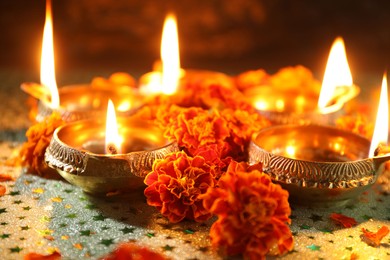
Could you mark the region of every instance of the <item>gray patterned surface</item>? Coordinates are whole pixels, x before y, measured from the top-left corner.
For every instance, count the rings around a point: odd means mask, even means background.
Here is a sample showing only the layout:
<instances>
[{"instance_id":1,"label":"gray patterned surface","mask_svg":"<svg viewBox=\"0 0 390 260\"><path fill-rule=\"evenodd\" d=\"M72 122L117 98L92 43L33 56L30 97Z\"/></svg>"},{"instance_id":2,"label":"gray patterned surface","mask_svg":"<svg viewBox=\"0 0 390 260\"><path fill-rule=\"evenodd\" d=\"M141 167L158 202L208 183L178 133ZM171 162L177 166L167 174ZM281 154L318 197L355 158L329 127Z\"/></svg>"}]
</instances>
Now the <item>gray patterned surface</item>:
<instances>
[{"instance_id":1,"label":"gray patterned surface","mask_svg":"<svg viewBox=\"0 0 390 260\"><path fill-rule=\"evenodd\" d=\"M171 224L154 209L146 204L141 189L130 194L117 197L104 198L92 197L82 192L80 188L71 185L63 181L45 179L35 176L22 173L24 169L4 166L0 164L1 173L10 173L20 177L14 182L6 182L7 192L5 196L0 197L0 259L21 259L27 252L35 252L46 254L58 249L65 259L96 259L114 249L116 244L125 241L134 241L138 244L146 246L173 259L222 259L210 246L208 233L212 220L205 224L199 224L192 222L185 222L178 224ZM374 248L361 241L361 227L375 232L382 225L390 226L390 202L388 193L383 192L379 184L367 193L358 198L355 203L344 208L334 209L321 209L293 208L291 229L294 235L295 243L294 251L281 258L284 259L348 259L352 253L356 253L360 259L390 259L390 235L384 238L380 247ZM328 216L333 212L338 212L355 218L360 225L353 228L343 229L333 223ZM5 142L0 145L2 162L14 151L13 144Z\"/></svg>"}]
</instances>

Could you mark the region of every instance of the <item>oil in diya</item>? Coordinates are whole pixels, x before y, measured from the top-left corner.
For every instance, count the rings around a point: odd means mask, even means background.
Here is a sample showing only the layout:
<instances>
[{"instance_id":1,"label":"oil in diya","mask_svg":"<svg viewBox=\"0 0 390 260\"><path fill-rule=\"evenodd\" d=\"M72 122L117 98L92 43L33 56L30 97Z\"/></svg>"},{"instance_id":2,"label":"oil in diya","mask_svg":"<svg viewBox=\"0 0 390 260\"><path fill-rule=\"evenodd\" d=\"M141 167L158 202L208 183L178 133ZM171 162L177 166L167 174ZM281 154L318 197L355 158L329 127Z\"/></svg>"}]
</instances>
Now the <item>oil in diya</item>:
<instances>
[{"instance_id":1,"label":"oil in diya","mask_svg":"<svg viewBox=\"0 0 390 260\"><path fill-rule=\"evenodd\" d=\"M374 135L372 141L351 132L334 128L330 126L310 125L283 125L273 126L262 130L253 136L249 149L249 164L262 163L263 171L289 191L291 201L295 203L315 207L326 207L341 206L349 203L364 191L374 184L378 177L384 170L384 163L390 159L390 154L378 156L375 152L376 148L382 143L387 144L388 136L388 108L386 79L384 76Z\"/></svg>"},{"instance_id":2,"label":"oil in diya","mask_svg":"<svg viewBox=\"0 0 390 260\"><path fill-rule=\"evenodd\" d=\"M343 113L343 106L359 94L360 88L353 84L351 74L346 56L344 44L342 38L337 38L334 43L330 52L321 89L317 88L319 85L310 73L305 72L302 66L286 69L272 76L261 85L247 86L243 92L249 101L253 104L259 113L263 115L276 124L305 124L309 123L324 124L333 124L335 120ZM293 77L288 82L285 77ZM305 74L308 78L302 79ZM297 83L290 83L297 81Z\"/></svg>"},{"instance_id":3,"label":"oil in diya","mask_svg":"<svg viewBox=\"0 0 390 260\"><path fill-rule=\"evenodd\" d=\"M45 153L45 161L49 167L53 168L69 182L80 187L86 192L94 194L105 194L109 192L120 191L128 192L144 186L143 179L147 173L151 171L154 160L162 158L167 154L179 150L177 143L168 143L164 137L162 131L151 123L134 116L127 118L118 118L118 122L110 122L111 115L107 115L106 130L103 121L98 119L83 120L66 124L55 131L50 144ZM115 116L113 106L109 105L108 111Z\"/></svg>"}]
</instances>

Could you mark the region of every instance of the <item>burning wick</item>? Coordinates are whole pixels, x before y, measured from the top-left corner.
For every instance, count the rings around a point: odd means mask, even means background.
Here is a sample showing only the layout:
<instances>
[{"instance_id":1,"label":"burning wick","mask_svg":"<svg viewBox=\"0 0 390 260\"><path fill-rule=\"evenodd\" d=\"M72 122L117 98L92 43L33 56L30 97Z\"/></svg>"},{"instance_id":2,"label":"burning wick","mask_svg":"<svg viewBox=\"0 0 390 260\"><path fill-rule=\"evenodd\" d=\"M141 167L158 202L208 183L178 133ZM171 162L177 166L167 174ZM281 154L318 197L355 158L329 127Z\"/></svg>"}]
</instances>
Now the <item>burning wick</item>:
<instances>
[{"instance_id":1,"label":"burning wick","mask_svg":"<svg viewBox=\"0 0 390 260\"><path fill-rule=\"evenodd\" d=\"M106 129L105 152L112 155L121 153L121 149L122 139L120 135L119 134L117 121L116 119L115 108L112 101L110 99L108 102L107 112L106 123Z\"/></svg>"},{"instance_id":2,"label":"burning wick","mask_svg":"<svg viewBox=\"0 0 390 260\"><path fill-rule=\"evenodd\" d=\"M115 145L116 144L110 143L108 145L107 143L107 147L106 149L108 154L114 155L118 153L117 148Z\"/></svg>"}]
</instances>

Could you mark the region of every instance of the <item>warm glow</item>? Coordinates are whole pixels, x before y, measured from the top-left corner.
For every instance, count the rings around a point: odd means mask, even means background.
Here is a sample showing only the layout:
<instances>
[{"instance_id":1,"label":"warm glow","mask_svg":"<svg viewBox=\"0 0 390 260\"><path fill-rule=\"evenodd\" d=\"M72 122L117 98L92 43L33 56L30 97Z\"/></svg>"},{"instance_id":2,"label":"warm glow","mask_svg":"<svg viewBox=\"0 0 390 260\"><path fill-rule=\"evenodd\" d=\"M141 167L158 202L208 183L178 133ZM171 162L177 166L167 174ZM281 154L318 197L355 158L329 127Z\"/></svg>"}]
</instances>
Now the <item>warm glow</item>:
<instances>
[{"instance_id":1,"label":"warm glow","mask_svg":"<svg viewBox=\"0 0 390 260\"><path fill-rule=\"evenodd\" d=\"M296 150L294 146L293 145L289 145L287 146L285 151L287 156L293 158L295 157L295 154Z\"/></svg>"},{"instance_id":2,"label":"warm glow","mask_svg":"<svg viewBox=\"0 0 390 260\"><path fill-rule=\"evenodd\" d=\"M51 9L51 0L47 0L46 5L46 18L44 28L42 45L41 64L41 74L40 76L41 84L48 88L49 88L51 96L51 108L59 108L59 96L55 76L54 54L53 39L53 31Z\"/></svg>"},{"instance_id":3,"label":"warm glow","mask_svg":"<svg viewBox=\"0 0 390 260\"><path fill-rule=\"evenodd\" d=\"M171 14L166 17L164 24L162 36L161 49L162 71L161 91L165 94L173 94L176 90L179 82L180 76L180 66L179 47L177 26L176 19L174 15Z\"/></svg>"},{"instance_id":4,"label":"warm glow","mask_svg":"<svg viewBox=\"0 0 390 260\"><path fill-rule=\"evenodd\" d=\"M257 100L254 105L255 105L256 109L261 110L266 110L268 106L267 104L268 103L262 100Z\"/></svg>"},{"instance_id":5,"label":"warm glow","mask_svg":"<svg viewBox=\"0 0 390 260\"><path fill-rule=\"evenodd\" d=\"M118 128L115 111L115 108L112 101L110 100L109 99L107 108L106 127L106 128L105 150L107 154L117 154L121 153L121 149L122 139L120 135L119 136Z\"/></svg>"},{"instance_id":6,"label":"warm glow","mask_svg":"<svg viewBox=\"0 0 390 260\"><path fill-rule=\"evenodd\" d=\"M372 139L369 153L369 157L373 157L375 149L377 148L380 143L387 144L388 140L388 127L389 123L388 114L388 108L387 79L386 74L384 74L379 102L378 110L375 123L374 133Z\"/></svg>"},{"instance_id":7,"label":"warm glow","mask_svg":"<svg viewBox=\"0 0 390 260\"><path fill-rule=\"evenodd\" d=\"M117 106L117 111L124 112L124 111L128 111L130 110L132 106L131 101L126 100L124 101Z\"/></svg>"},{"instance_id":8,"label":"warm glow","mask_svg":"<svg viewBox=\"0 0 390 260\"><path fill-rule=\"evenodd\" d=\"M275 108L276 106L276 111L281 112L283 111L285 107L285 103L284 100L280 99L278 99L277 101L276 99Z\"/></svg>"},{"instance_id":9,"label":"warm glow","mask_svg":"<svg viewBox=\"0 0 390 260\"><path fill-rule=\"evenodd\" d=\"M323 80L320 94L318 104L319 109L323 109L328 106L334 94L336 87L341 86L352 86L353 82L352 77L348 63L343 39L339 36L334 42L331 49L328 59Z\"/></svg>"}]
</instances>

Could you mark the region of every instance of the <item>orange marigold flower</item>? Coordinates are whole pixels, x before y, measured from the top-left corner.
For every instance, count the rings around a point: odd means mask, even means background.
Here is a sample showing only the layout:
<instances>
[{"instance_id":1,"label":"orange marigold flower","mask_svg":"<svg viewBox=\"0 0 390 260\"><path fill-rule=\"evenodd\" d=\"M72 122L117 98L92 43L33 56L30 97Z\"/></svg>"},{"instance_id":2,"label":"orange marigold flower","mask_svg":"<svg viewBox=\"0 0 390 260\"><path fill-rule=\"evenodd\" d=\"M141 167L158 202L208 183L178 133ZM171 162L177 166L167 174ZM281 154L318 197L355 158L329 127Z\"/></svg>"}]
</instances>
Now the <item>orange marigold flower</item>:
<instances>
[{"instance_id":1,"label":"orange marigold flower","mask_svg":"<svg viewBox=\"0 0 390 260\"><path fill-rule=\"evenodd\" d=\"M321 87L321 83L316 79L314 77L311 71L307 68L301 65L293 66L282 68L278 72L271 76L270 80L270 84L277 87L280 89L290 90L294 89L299 91L305 94L314 94L319 95Z\"/></svg>"},{"instance_id":2,"label":"orange marigold flower","mask_svg":"<svg viewBox=\"0 0 390 260\"><path fill-rule=\"evenodd\" d=\"M10 181L14 181L15 179L15 177L7 173L0 173L0 182Z\"/></svg>"},{"instance_id":3,"label":"orange marigold flower","mask_svg":"<svg viewBox=\"0 0 390 260\"><path fill-rule=\"evenodd\" d=\"M165 136L172 141L177 141L179 145L193 151L199 147L211 144L216 144L225 140L230 134L226 122L218 113L211 111L211 112L198 107L184 108L176 106L171 106L168 111L164 111L157 115L160 125L165 131Z\"/></svg>"},{"instance_id":4,"label":"orange marigold flower","mask_svg":"<svg viewBox=\"0 0 390 260\"><path fill-rule=\"evenodd\" d=\"M201 156L205 159L208 164L214 165L218 167L222 170L226 168L230 163L233 159L231 156L229 156L232 152L232 147L226 142L221 142L217 144L212 144L203 146L191 151L190 155L193 156Z\"/></svg>"},{"instance_id":5,"label":"orange marigold flower","mask_svg":"<svg viewBox=\"0 0 390 260\"><path fill-rule=\"evenodd\" d=\"M218 165L226 164L232 158L240 161L245 159L246 155L245 150L250 140L253 133L270 124L268 120L256 113L249 112L246 110L223 109L222 111L212 110L205 110L199 107L183 108L174 105L170 107L166 106L159 110L157 114L157 123L164 131L165 136L171 141L175 141L188 152L192 156L207 152L210 153L211 146L217 150L210 155L212 155L210 161L218 160Z\"/></svg>"},{"instance_id":6,"label":"orange marigold flower","mask_svg":"<svg viewBox=\"0 0 390 260\"><path fill-rule=\"evenodd\" d=\"M216 183L216 178L220 174L215 166L207 164L204 158L200 156L191 157L183 152L177 152L169 155L164 159L156 161L153 166L153 170L146 176L144 181L147 186L144 192L148 204L155 207L172 222L178 222L184 219L184 218L194 220L198 222L205 221L211 217L210 212L205 209L199 195L205 193L209 187L214 187Z\"/></svg>"},{"instance_id":7,"label":"orange marigold flower","mask_svg":"<svg viewBox=\"0 0 390 260\"><path fill-rule=\"evenodd\" d=\"M117 86L125 86L134 87L136 86L135 79L129 74L125 72L116 72L111 75L108 79L101 77L95 77L91 82L91 86L94 88L106 89L111 88Z\"/></svg>"},{"instance_id":8,"label":"orange marigold flower","mask_svg":"<svg viewBox=\"0 0 390 260\"><path fill-rule=\"evenodd\" d=\"M6 192L6 187L5 186L0 184L0 196L3 196Z\"/></svg>"},{"instance_id":9,"label":"orange marigold flower","mask_svg":"<svg viewBox=\"0 0 390 260\"><path fill-rule=\"evenodd\" d=\"M214 84L207 88L208 95L204 96L204 102L209 108L213 108L224 109L224 108L237 109L251 111L255 111L254 107L247 101L245 97L241 92L236 89L225 88L219 85ZM198 95L203 93L201 92L197 92Z\"/></svg>"},{"instance_id":10,"label":"orange marigold flower","mask_svg":"<svg viewBox=\"0 0 390 260\"><path fill-rule=\"evenodd\" d=\"M368 117L360 113L355 113L357 114L352 114L339 117L336 121L336 127L353 132L354 133L359 134L368 138L372 138L371 137L373 133L373 123L368 120Z\"/></svg>"},{"instance_id":11,"label":"orange marigold flower","mask_svg":"<svg viewBox=\"0 0 390 260\"><path fill-rule=\"evenodd\" d=\"M256 169L259 165L253 167L249 167L244 163L231 162L227 171L219 180L217 188L209 188L206 194L201 196L204 200L204 208L217 215L218 219L212 226L210 230L210 235L213 246L221 249L224 254L231 255L242 254L251 259L265 259L265 255L272 249L277 248L277 253L281 254L285 253L293 248L293 240L291 232L287 223L291 223L289 217L291 210L288 201L288 192L282 189L280 185L274 184L269 176Z\"/></svg>"},{"instance_id":12,"label":"orange marigold flower","mask_svg":"<svg viewBox=\"0 0 390 260\"><path fill-rule=\"evenodd\" d=\"M31 126L26 132L27 142L24 143L20 151L20 155L22 160L22 165L27 166L38 173L42 173L41 172L43 165L45 151L49 144L51 140L54 131L57 127L61 126L64 122L61 117L58 113L52 113L51 115L45 118L45 120L36 124Z\"/></svg>"},{"instance_id":13,"label":"orange marigold flower","mask_svg":"<svg viewBox=\"0 0 390 260\"><path fill-rule=\"evenodd\" d=\"M152 251L147 248L139 246L133 243L129 242L130 243L125 243L118 245L116 249L108 255L100 259L101 260L147 260L151 259L156 260L161 260L168 259L156 252Z\"/></svg>"},{"instance_id":14,"label":"orange marigold flower","mask_svg":"<svg viewBox=\"0 0 390 260\"><path fill-rule=\"evenodd\" d=\"M331 219L338 224L344 227L345 228L350 228L357 225L358 224L356 220L353 218L346 216L342 214L334 213L333 212L330 216Z\"/></svg>"},{"instance_id":15,"label":"orange marigold flower","mask_svg":"<svg viewBox=\"0 0 390 260\"><path fill-rule=\"evenodd\" d=\"M58 252L53 252L52 254L48 255L44 255L32 252L33 253L28 253L28 254L24 256L24 260L57 260L61 259L61 254Z\"/></svg>"},{"instance_id":16,"label":"orange marigold flower","mask_svg":"<svg viewBox=\"0 0 390 260\"><path fill-rule=\"evenodd\" d=\"M257 69L259 70L253 70L244 72L238 75L235 79L236 84L238 89L242 91L243 91L248 88L265 85L268 84L270 76L266 71L262 69Z\"/></svg>"},{"instance_id":17,"label":"orange marigold flower","mask_svg":"<svg viewBox=\"0 0 390 260\"><path fill-rule=\"evenodd\" d=\"M220 109L229 108L233 109L254 110L253 106L247 102L243 94L235 88L221 84L213 82L213 83L202 85L194 84L190 84L184 85L179 87L178 91L172 96L170 100L171 104L175 104L184 107L200 107L204 109L211 109L209 108Z\"/></svg>"},{"instance_id":18,"label":"orange marigold flower","mask_svg":"<svg viewBox=\"0 0 390 260\"><path fill-rule=\"evenodd\" d=\"M381 246L380 245L381 241L384 237L388 235L389 231L389 229L387 226L383 226L376 232L371 232L362 227L362 230L363 234L361 235L361 239L369 245L375 247Z\"/></svg>"},{"instance_id":19,"label":"orange marigold flower","mask_svg":"<svg viewBox=\"0 0 390 260\"><path fill-rule=\"evenodd\" d=\"M244 152L251 139L252 134L256 132L265 127L270 125L270 122L262 116L257 113L253 112L249 112L245 110L239 110L225 109L221 111L221 116L226 120L228 129L230 130L231 135L229 143L233 146L238 146L240 152Z\"/></svg>"}]
</instances>

